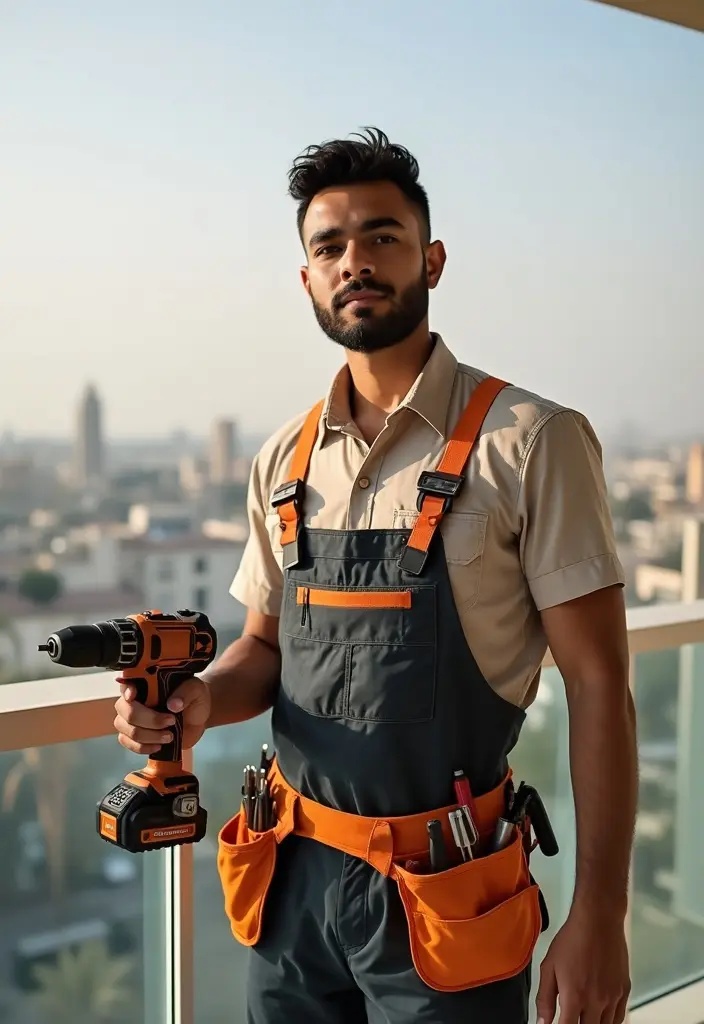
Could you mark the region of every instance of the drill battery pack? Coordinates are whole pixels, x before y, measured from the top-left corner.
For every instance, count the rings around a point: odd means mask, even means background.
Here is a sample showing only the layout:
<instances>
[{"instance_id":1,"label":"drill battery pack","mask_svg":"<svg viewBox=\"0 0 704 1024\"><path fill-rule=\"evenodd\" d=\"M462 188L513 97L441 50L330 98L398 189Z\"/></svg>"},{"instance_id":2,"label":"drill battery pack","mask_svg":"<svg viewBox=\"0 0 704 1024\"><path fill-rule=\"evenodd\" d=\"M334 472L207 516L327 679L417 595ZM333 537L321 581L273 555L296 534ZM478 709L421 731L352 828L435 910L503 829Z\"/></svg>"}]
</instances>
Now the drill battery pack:
<instances>
[{"instance_id":1,"label":"drill battery pack","mask_svg":"<svg viewBox=\"0 0 704 1024\"><path fill-rule=\"evenodd\" d=\"M99 802L97 808L97 831L103 840L135 853L198 842L205 836L207 827L207 811L200 805L198 780L193 774L183 772L179 765L168 766L163 762L150 762L145 769L131 773ZM180 774L169 775L164 773L171 767Z\"/></svg>"}]
</instances>

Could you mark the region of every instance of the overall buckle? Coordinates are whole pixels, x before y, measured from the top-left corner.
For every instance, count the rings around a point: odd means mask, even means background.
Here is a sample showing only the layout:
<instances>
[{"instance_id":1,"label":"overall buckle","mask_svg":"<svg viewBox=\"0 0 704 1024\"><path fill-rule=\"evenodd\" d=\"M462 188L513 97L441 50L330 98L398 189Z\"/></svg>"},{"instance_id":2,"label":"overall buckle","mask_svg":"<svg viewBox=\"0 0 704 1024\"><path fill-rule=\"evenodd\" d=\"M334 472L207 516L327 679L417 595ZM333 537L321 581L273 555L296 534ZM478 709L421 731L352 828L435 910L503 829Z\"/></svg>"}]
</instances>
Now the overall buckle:
<instances>
[{"instance_id":1,"label":"overall buckle","mask_svg":"<svg viewBox=\"0 0 704 1024\"><path fill-rule=\"evenodd\" d=\"M300 508L303 496L304 488L304 482L300 479L295 479L278 486L274 491L271 497L271 504L274 510L287 503L292 502L297 509Z\"/></svg>"},{"instance_id":2,"label":"overall buckle","mask_svg":"<svg viewBox=\"0 0 704 1024\"><path fill-rule=\"evenodd\" d=\"M417 506L418 512L422 511L422 506L425 496L433 496L443 500L442 515L450 510L453 501L459 492L465 480L465 476L436 471L424 471L419 477L417 487L418 487Z\"/></svg>"},{"instance_id":3,"label":"overall buckle","mask_svg":"<svg viewBox=\"0 0 704 1024\"><path fill-rule=\"evenodd\" d=\"M300 561L300 542L299 533L300 517L305 487L303 480L296 478L277 487L271 497L271 504L274 509L279 509L283 506L290 504L293 508L293 522L287 522L279 511L280 523L283 531L282 542L283 569L289 569L295 567ZM287 539L286 527L293 530L293 534Z\"/></svg>"}]
</instances>

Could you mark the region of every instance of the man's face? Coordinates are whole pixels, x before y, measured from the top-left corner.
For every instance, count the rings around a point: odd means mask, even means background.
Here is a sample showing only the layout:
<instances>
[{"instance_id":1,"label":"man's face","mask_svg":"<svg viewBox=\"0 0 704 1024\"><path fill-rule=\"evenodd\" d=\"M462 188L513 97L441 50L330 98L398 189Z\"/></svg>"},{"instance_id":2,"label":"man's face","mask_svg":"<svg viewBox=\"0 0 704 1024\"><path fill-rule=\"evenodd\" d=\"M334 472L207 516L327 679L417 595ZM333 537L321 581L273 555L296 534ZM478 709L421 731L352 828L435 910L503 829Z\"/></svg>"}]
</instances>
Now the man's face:
<instances>
[{"instance_id":1,"label":"man's face","mask_svg":"<svg viewBox=\"0 0 704 1024\"><path fill-rule=\"evenodd\" d=\"M334 341L352 351L369 353L393 346L407 338L427 317L429 289L435 287L441 275L445 257L441 242L427 244L419 212L395 184L384 182L329 188L317 195L310 204L303 225L303 239L309 262L300 272L320 327Z\"/></svg>"}]
</instances>

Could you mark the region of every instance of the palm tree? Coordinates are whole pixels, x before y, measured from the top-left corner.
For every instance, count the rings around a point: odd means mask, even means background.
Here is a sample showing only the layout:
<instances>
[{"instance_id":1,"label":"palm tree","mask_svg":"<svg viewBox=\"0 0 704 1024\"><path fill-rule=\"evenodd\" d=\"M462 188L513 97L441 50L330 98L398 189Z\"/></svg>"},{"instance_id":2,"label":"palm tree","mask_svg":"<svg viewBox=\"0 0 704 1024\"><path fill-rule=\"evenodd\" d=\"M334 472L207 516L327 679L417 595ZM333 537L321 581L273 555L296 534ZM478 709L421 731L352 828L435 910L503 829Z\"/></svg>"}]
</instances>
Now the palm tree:
<instances>
[{"instance_id":1,"label":"palm tree","mask_svg":"<svg viewBox=\"0 0 704 1024\"><path fill-rule=\"evenodd\" d=\"M47 1024L74 1024L79 1021L83 1024L115 1024L130 1019L137 1019L137 1006L131 977L135 960L130 956L112 956L104 942L94 941L83 943L76 951L65 950L60 953L55 964L35 966L35 976L40 988L32 1000Z\"/></svg>"}]
</instances>

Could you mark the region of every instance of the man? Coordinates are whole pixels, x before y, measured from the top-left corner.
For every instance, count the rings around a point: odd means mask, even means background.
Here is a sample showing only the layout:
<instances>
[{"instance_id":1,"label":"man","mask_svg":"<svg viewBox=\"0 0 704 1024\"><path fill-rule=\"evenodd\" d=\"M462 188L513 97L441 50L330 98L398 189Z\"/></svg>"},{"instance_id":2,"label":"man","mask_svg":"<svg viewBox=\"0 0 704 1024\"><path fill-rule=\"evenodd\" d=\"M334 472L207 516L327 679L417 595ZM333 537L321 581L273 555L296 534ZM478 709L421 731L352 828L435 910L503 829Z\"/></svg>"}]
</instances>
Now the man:
<instances>
[{"instance_id":1,"label":"man","mask_svg":"<svg viewBox=\"0 0 704 1024\"><path fill-rule=\"evenodd\" d=\"M528 1018L531 956L540 928L536 890L527 874L527 837L518 832L501 853L491 846L494 824L511 798L507 759L538 686L541 663L548 643L566 685L577 824L576 884L571 908L542 965L537 995L538 1018L563 1024L621 1024L630 988L624 924L637 783L634 714L629 688L622 570L617 559L597 439L584 416L458 363L442 338L429 330L428 298L441 279L446 257L441 241L432 240L428 202L413 156L371 129L363 136L312 147L294 162L289 179L305 256L301 277L322 331L345 350L346 360L324 403L281 428L263 447L252 467L248 506L251 534L231 591L249 610L243 634L200 679L186 682L168 706L183 717L185 747L195 744L207 727L249 719L271 708L281 818L275 840L243 830L239 817L221 835L221 874L235 934L252 947L247 1019L252 1023L523 1024ZM130 751L153 753L173 719L146 710L126 691L116 704L119 740ZM454 770L467 774L482 837L467 856L447 843ZM418 846L418 829L434 814L440 819L447 864L431 864ZM250 851L272 860L254 869Z\"/></svg>"}]
</instances>

